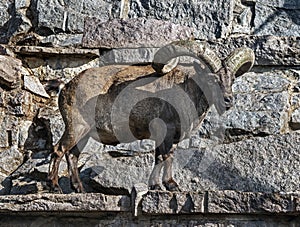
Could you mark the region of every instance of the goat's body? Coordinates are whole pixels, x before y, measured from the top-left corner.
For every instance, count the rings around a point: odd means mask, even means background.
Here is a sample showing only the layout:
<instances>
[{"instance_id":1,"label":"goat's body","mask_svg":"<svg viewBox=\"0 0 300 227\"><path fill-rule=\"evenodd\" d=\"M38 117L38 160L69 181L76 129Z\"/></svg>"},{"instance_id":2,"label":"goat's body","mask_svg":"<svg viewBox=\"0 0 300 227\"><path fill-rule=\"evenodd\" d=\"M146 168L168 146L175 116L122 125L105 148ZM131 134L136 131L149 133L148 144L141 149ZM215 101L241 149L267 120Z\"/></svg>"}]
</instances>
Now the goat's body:
<instances>
[{"instance_id":1,"label":"goat's body","mask_svg":"<svg viewBox=\"0 0 300 227\"><path fill-rule=\"evenodd\" d=\"M159 189L159 178L162 167L164 166L163 183L167 190L175 190L179 187L172 177L172 147L182 139L188 136L191 131L201 122L210 104L219 102L224 104L224 98L232 96L231 86L237 72L242 73L252 67L254 60L253 52L247 48L235 51L224 63L225 68L219 68L220 63L215 65L211 60L211 69L220 70L215 74L210 74L210 70L205 66L196 70L198 74L187 67L172 67L160 68L161 64L155 65L156 71L149 65L143 66L130 66L114 65L89 69L79 74L62 89L59 99L59 106L65 125L65 131L59 142L55 145L49 172L49 178L51 182L51 186L60 189L58 182L58 168L63 155L66 155L67 162L73 188L78 192L85 191L79 178L77 163L80 152L91 136L95 139L105 144L117 144L121 142L131 142L138 139L152 139L156 142L155 157L155 166L149 179L149 185L151 189ZM202 52L196 53L209 63L211 58L204 55L210 52L200 48ZM203 90L210 91L212 94L204 93ZM163 76L160 71L165 72ZM199 74L203 70L203 75Z\"/></svg>"}]
</instances>

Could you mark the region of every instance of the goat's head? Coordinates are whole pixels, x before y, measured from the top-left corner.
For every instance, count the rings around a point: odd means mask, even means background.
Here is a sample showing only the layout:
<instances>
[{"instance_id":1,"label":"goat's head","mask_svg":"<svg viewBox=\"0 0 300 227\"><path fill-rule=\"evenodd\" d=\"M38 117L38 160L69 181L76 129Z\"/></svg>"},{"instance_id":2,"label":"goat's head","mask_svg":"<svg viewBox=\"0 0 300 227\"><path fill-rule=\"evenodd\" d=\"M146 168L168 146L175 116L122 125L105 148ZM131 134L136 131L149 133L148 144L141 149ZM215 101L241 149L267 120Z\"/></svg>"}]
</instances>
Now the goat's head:
<instances>
[{"instance_id":1,"label":"goat's head","mask_svg":"<svg viewBox=\"0 0 300 227\"><path fill-rule=\"evenodd\" d=\"M246 47L239 48L235 50L223 61L219 58L215 52L211 50L205 42L189 41L179 41L171 44L160 49L156 54L152 65L156 72L163 74L169 72L177 66L178 62L178 57L185 56L190 56L203 63L208 67L206 67L196 61L194 63L194 68L199 75L197 81L196 81L201 88L208 91L206 94L209 103L217 104L218 111L220 112L231 107L233 97L232 88L235 78L250 70L254 63L255 56L252 50ZM223 100L219 99L223 96Z\"/></svg>"},{"instance_id":2,"label":"goat's head","mask_svg":"<svg viewBox=\"0 0 300 227\"><path fill-rule=\"evenodd\" d=\"M222 90L224 98L224 100L226 108L227 108L231 107L233 98L232 88L235 78L242 75L251 69L254 63L254 61L255 57L253 52L250 48L244 47L234 50L223 62L223 67L217 72L216 73L218 77L220 86Z\"/></svg>"}]
</instances>

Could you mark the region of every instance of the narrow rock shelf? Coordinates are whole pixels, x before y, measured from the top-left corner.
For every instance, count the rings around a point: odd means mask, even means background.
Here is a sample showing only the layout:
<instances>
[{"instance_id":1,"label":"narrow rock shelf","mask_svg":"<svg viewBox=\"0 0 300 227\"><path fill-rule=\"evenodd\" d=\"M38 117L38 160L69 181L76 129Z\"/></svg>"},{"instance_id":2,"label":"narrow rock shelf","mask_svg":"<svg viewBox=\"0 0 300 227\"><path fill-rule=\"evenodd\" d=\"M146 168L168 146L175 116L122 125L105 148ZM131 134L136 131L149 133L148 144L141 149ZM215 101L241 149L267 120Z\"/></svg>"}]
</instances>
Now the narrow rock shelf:
<instances>
[{"instance_id":1,"label":"narrow rock shelf","mask_svg":"<svg viewBox=\"0 0 300 227\"><path fill-rule=\"evenodd\" d=\"M290 193L269 193L249 192L227 191L184 192L149 191L141 197L139 204L138 212L146 215L197 214L250 214L265 215L276 214L296 216L300 215L300 192ZM9 195L5 196L0 196L0 214L10 213L12 212L16 214L24 212L28 213L53 212L83 212L87 214L90 212L124 212L129 213L133 212L132 201L136 198L131 198L125 195L106 195L99 193L71 194L50 194Z\"/></svg>"}]
</instances>

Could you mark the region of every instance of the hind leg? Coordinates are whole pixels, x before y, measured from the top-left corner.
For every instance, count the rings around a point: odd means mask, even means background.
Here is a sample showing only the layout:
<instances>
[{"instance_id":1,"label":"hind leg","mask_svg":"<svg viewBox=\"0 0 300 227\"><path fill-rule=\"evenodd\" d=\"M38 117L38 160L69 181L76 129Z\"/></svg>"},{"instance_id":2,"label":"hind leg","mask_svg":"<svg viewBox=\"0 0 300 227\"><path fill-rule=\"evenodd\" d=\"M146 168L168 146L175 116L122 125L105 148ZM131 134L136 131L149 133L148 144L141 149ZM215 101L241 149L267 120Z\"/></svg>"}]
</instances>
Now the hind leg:
<instances>
[{"instance_id":1,"label":"hind leg","mask_svg":"<svg viewBox=\"0 0 300 227\"><path fill-rule=\"evenodd\" d=\"M65 154L69 152L86 134L88 134L90 127L86 122L82 121L81 120L81 124L78 123L76 128L72 128L70 123L65 125L67 126L65 130L65 132L59 142L54 147L53 154L52 152L51 158L51 162L50 162L48 178L50 185L50 190L52 191L57 189L59 192L63 192L59 186L58 181L58 175L59 165L61 160L64 155Z\"/></svg>"},{"instance_id":2,"label":"hind leg","mask_svg":"<svg viewBox=\"0 0 300 227\"><path fill-rule=\"evenodd\" d=\"M173 164L174 156L173 157L174 148L171 148L168 154L164 155L163 156L164 171L162 181L163 179L163 184L168 191L179 191L179 189L178 185L174 179L173 180L172 172L172 168Z\"/></svg>"},{"instance_id":3,"label":"hind leg","mask_svg":"<svg viewBox=\"0 0 300 227\"><path fill-rule=\"evenodd\" d=\"M62 193L62 190L59 185L58 180L58 171L60 162L64 154L61 150L62 149L58 149L58 146L60 145L58 145L54 147L54 150L51 156L51 162L50 160L48 179L49 181L50 191Z\"/></svg>"},{"instance_id":4,"label":"hind leg","mask_svg":"<svg viewBox=\"0 0 300 227\"><path fill-rule=\"evenodd\" d=\"M70 151L66 152L66 158L68 166L68 168L71 184L72 189L74 189L76 193L77 192L81 193L85 192L85 191L79 176L78 165L78 159L80 154L82 150L86 144L88 140L89 136L87 135L79 141L77 145L73 147Z\"/></svg>"}]
</instances>

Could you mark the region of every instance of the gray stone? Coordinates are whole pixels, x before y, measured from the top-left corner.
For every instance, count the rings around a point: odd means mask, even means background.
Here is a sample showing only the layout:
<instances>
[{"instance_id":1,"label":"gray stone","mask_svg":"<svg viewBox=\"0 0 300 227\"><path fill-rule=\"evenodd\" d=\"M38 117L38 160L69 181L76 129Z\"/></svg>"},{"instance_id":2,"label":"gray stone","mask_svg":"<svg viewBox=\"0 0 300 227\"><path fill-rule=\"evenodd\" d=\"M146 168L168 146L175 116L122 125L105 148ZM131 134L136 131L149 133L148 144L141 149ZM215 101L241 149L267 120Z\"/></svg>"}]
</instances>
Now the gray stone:
<instances>
[{"instance_id":1,"label":"gray stone","mask_svg":"<svg viewBox=\"0 0 300 227\"><path fill-rule=\"evenodd\" d=\"M5 92L1 87L0 89L0 107L3 107L5 104Z\"/></svg>"},{"instance_id":2,"label":"gray stone","mask_svg":"<svg viewBox=\"0 0 300 227\"><path fill-rule=\"evenodd\" d=\"M142 211L149 214L160 214L193 213L203 213L205 208L204 197L204 193L187 193L189 192L183 193L175 193L159 191L150 191L143 197L142 204Z\"/></svg>"},{"instance_id":3,"label":"gray stone","mask_svg":"<svg viewBox=\"0 0 300 227\"><path fill-rule=\"evenodd\" d=\"M54 47L77 47L81 46L82 40L82 34L58 34L56 35L51 35L47 36L42 39L41 38L40 44L45 45L50 45Z\"/></svg>"},{"instance_id":4,"label":"gray stone","mask_svg":"<svg viewBox=\"0 0 300 227\"><path fill-rule=\"evenodd\" d=\"M178 23L193 28L195 37L201 39L211 39L223 37L227 37L231 30L231 24L233 13L234 1L230 0L206 1L187 1L183 2L180 0L172 0L154 1L148 0L144 1L138 0L130 1L129 19L130 18L144 17L170 21L174 23Z\"/></svg>"},{"instance_id":5,"label":"gray stone","mask_svg":"<svg viewBox=\"0 0 300 227\"><path fill-rule=\"evenodd\" d=\"M14 117L16 116L6 115L5 112L0 112L0 128L3 130L0 130L0 148L7 148L13 145L18 145L18 130L17 130L19 122L18 119L19 118Z\"/></svg>"},{"instance_id":6,"label":"gray stone","mask_svg":"<svg viewBox=\"0 0 300 227\"><path fill-rule=\"evenodd\" d=\"M5 55L13 57L15 57L15 55L11 47L12 46L4 45L0 45L0 55Z\"/></svg>"},{"instance_id":7,"label":"gray stone","mask_svg":"<svg viewBox=\"0 0 300 227\"><path fill-rule=\"evenodd\" d=\"M293 123L300 123L300 108L299 108L295 110L294 110L292 114L292 119L291 119Z\"/></svg>"},{"instance_id":8,"label":"gray stone","mask_svg":"<svg viewBox=\"0 0 300 227\"><path fill-rule=\"evenodd\" d=\"M212 191L208 193L208 205L207 212L210 213L274 213L282 213L293 212L294 210L291 204L292 204L291 196L286 194L266 193L240 192L231 191Z\"/></svg>"},{"instance_id":9,"label":"gray stone","mask_svg":"<svg viewBox=\"0 0 300 227\"><path fill-rule=\"evenodd\" d=\"M278 134L284 132L288 132L289 130L288 122L290 121L289 114L291 108L290 101L291 97L290 90L294 81L293 79L288 77L292 73L288 71L276 71L260 73L248 73L236 79L233 86L234 97L233 108L226 112L224 116L224 120L227 128L244 131L255 134L263 133L268 134Z\"/></svg>"},{"instance_id":10,"label":"gray stone","mask_svg":"<svg viewBox=\"0 0 300 227\"><path fill-rule=\"evenodd\" d=\"M127 49L113 49L103 53L104 54L100 56L100 64L104 65L113 64L131 64L144 63L148 63L153 61L154 55L158 49L159 48L129 48Z\"/></svg>"},{"instance_id":11,"label":"gray stone","mask_svg":"<svg viewBox=\"0 0 300 227\"><path fill-rule=\"evenodd\" d=\"M27 138L28 140L29 129L32 124L32 121L24 120L20 120L18 126L18 147L23 149L25 145Z\"/></svg>"},{"instance_id":12,"label":"gray stone","mask_svg":"<svg viewBox=\"0 0 300 227\"><path fill-rule=\"evenodd\" d=\"M68 56L68 57L72 56L81 57L79 56L86 57L98 57L99 55L99 51L97 50L87 49L75 48L57 47L53 47L33 46L14 46L16 47L12 47L13 51L18 54L27 56L29 55L43 57L48 57L53 55L57 57L56 55Z\"/></svg>"},{"instance_id":13,"label":"gray stone","mask_svg":"<svg viewBox=\"0 0 300 227\"><path fill-rule=\"evenodd\" d=\"M45 35L54 34L61 31L75 33L82 33L84 29L84 18L88 16L98 16L101 20L106 21L106 20L119 17L120 9L120 1L112 1L114 2L103 0L96 2L92 0L83 1L83 0L76 1L72 0L68 1L57 1L37 0L37 9L38 15L37 20L38 32Z\"/></svg>"},{"instance_id":14,"label":"gray stone","mask_svg":"<svg viewBox=\"0 0 300 227\"><path fill-rule=\"evenodd\" d=\"M209 213L245 213L249 212L249 197L248 193L241 192L235 191L210 191L208 192L207 211Z\"/></svg>"},{"instance_id":15,"label":"gray stone","mask_svg":"<svg viewBox=\"0 0 300 227\"><path fill-rule=\"evenodd\" d=\"M10 88L15 88L19 86L20 86L20 82L21 76L20 71L22 66L22 62L18 59L8 56L0 55L0 83Z\"/></svg>"},{"instance_id":16,"label":"gray stone","mask_svg":"<svg viewBox=\"0 0 300 227\"><path fill-rule=\"evenodd\" d=\"M24 57L34 76L38 77L42 82L54 79L56 80L59 79L66 83L71 80L71 79L82 71L90 68L99 66L99 59L94 57L89 54L85 55L86 54L76 54L73 50L71 54L70 50L73 48L65 48L69 49L68 54L64 54L60 55L57 52L47 57L37 57L38 53L32 53L32 56L28 56ZM45 50L41 49L41 52Z\"/></svg>"},{"instance_id":17,"label":"gray stone","mask_svg":"<svg viewBox=\"0 0 300 227\"><path fill-rule=\"evenodd\" d=\"M23 154L18 150L16 146L13 146L9 148L1 151L0 154L1 154L0 159L0 163L2 163L0 167L0 172L3 174L9 175L10 174L18 168L19 166L23 161Z\"/></svg>"},{"instance_id":18,"label":"gray stone","mask_svg":"<svg viewBox=\"0 0 300 227\"><path fill-rule=\"evenodd\" d=\"M94 211L130 211L130 198L126 196L109 196L101 194L91 193L84 194L71 194L67 195L47 194L18 195L1 197L0 201L1 209L6 210L11 212L16 211L20 211L24 212L29 211L45 211L50 212L73 211L79 211L83 212Z\"/></svg>"},{"instance_id":19,"label":"gray stone","mask_svg":"<svg viewBox=\"0 0 300 227\"><path fill-rule=\"evenodd\" d=\"M141 18L124 20L122 19L115 19L110 21L104 22L95 18L91 18L86 20L84 33L82 42L84 47L93 48L128 48L151 47L160 47L174 41L191 38L193 32L190 28L169 22L152 19Z\"/></svg>"},{"instance_id":20,"label":"gray stone","mask_svg":"<svg viewBox=\"0 0 300 227\"><path fill-rule=\"evenodd\" d=\"M46 98L50 98L46 91L45 90L43 86L40 82L38 78L33 76L24 76L24 88L29 91L33 93L41 96Z\"/></svg>"},{"instance_id":21,"label":"gray stone","mask_svg":"<svg viewBox=\"0 0 300 227\"><path fill-rule=\"evenodd\" d=\"M233 49L241 47L246 46L252 49L255 53L255 65L267 66L280 65L291 66L295 66L300 65L300 38L292 36L288 37L266 36L241 36L239 37L231 37L224 39L219 39L213 42L209 42L209 46L218 53L219 53L220 57L225 58Z\"/></svg>"},{"instance_id":22,"label":"gray stone","mask_svg":"<svg viewBox=\"0 0 300 227\"><path fill-rule=\"evenodd\" d=\"M285 1L281 0L275 1L270 1L258 0L255 5L255 14L254 25L255 29L254 34L263 35L291 36L299 36L300 34L299 29L300 31L300 20L299 16L300 10L300 6L299 1L293 0L295 1Z\"/></svg>"},{"instance_id":23,"label":"gray stone","mask_svg":"<svg viewBox=\"0 0 300 227\"><path fill-rule=\"evenodd\" d=\"M134 184L141 183L148 184L148 179L150 175L154 161L154 153L146 153L136 156L121 156L111 157L108 153L104 152L94 151L89 158L84 164L81 169L81 177L86 184L93 188L93 191L109 193L110 194L130 194L132 188Z\"/></svg>"},{"instance_id":24,"label":"gray stone","mask_svg":"<svg viewBox=\"0 0 300 227\"><path fill-rule=\"evenodd\" d=\"M300 136L298 132L290 134L262 137L258 137L228 144L214 146L206 149L184 150L179 150L175 151L174 167L173 169L174 177L182 191L217 190L257 191L262 192L286 192L299 190L299 183L300 179L297 171L300 164L298 152L300 148L299 143Z\"/></svg>"},{"instance_id":25,"label":"gray stone","mask_svg":"<svg viewBox=\"0 0 300 227\"><path fill-rule=\"evenodd\" d=\"M274 193L259 193L255 194L253 193L249 193L249 206L250 212L255 213L255 212L260 213L283 213L294 212L293 201L291 196L292 195L280 193L282 194Z\"/></svg>"},{"instance_id":26,"label":"gray stone","mask_svg":"<svg viewBox=\"0 0 300 227\"><path fill-rule=\"evenodd\" d=\"M236 0L235 3L233 13L232 30L232 34L250 34L251 32L251 28L253 15L253 11L252 8L253 2L247 2L239 0Z\"/></svg>"},{"instance_id":27,"label":"gray stone","mask_svg":"<svg viewBox=\"0 0 300 227\"><path fill-rule=\"evenodd\" d=\"M48 123L48 129L49 129L51 133L52 145L58 144L57 143L63 134L65 129L65 125L59 110L58 107L52 106L53 107L49 107L41 108L38 115L38 118L46 120Z\"/></svg>"},{"instance_id":28,"label":"gray stone","mask_svg":"<svg viewBox=\"0 0 300 227\"><path fill-rule=\"evenodd\" d=\"M10 0L4 0L0 2L0 43L6 43L7 41L7 31L9 26L8 23L12 16L9 12L14 7L14 3Z\"/></svg>"},{"instance_id":29,"label":"gray stone","mask_svg":"<svg viewBox=\"0 0 300 227\"><path fill-rule=\"evenodd\" d=\"M284 112L272 111L251 111L235 110L231 110L225 114L226 129L241 130L249 133L258 134L279 134L283 132L288 132L288 124L289 120L288 113Z\"/></svg>"},{"instance_id":30,"label":"gray stone","mask_svg":"<svg viewBox=\"0 0 300 227\"><path fill-rule=\"evenodd\" d=\"M260 191L259 192L281 192L295 191L299 190L299 184L300 180L297 172L300 162L298 153L300 137L298 133L291 134L254 138L228 144L213 146L201 147L194 149L183 150L179 149L175 151L175 161L173 171L175 180L178 182L182 191L217 190ZM90 146L90 151L85 150L80 157L79 164L81 171L81 176L86 185L91 188L90 191L99 192L104 192L112 194L129 194L133 185L137 183L142 183L147 184L152 168L154 160L154 153L141 153L137 156L117 156L111 157L110 152L106 152L98 145ZM66 175L66 164L61 165L61 176Z\"/></svg>"},{"instance_id":31,"label":"gray stone","mask_svg":"<svg viewBox=\"0 0 300 227\"><path fill-rule=\"evenodd\" d=\"M248 93L252 94L253 92L268 93L266 94L271 93L280 92L288 90L291 85L292 81L291 79L287 78L289 71L266 71L268 72L261 73L249 72L240 77L237 78L234 83L232 89L234 93Z\"/></svg>"},{"instance_id":32,"label":"gray stone","mask_svg":"<svg viewBox=\"0 0 300 227\"><path fill-rule=\"evenodd\" d=\"M6 97L8 105L7 104L7 109L10 114L18 116L31 116L34 111L34 107L35 109L37 107L33 105L32 98L32 94L24 90L19 89L15 89L8 93L7 93Z\"/></svg>"},{"instance_id":33,"label":"gray stone","mask_svg":"<svg viewBox=\"0 0 300 227\"><path fill-rule=\"evenodd\" d=\"M290 126L293 130L297 130L300 129L300 108L295 109L293 112L292 111L290 122L289 121Z\"/></svg>"},{"instance_id":34,"label":"gray stone","mask_svg":"<svg viewBox=\"0 0 300 227\"><path fill-rule=\"evenodd\" d=\"M141 201L143 197L143 195L147 194L148 190L148 186L147 184L139 183L134 185L132 190L131 193L131 203L133 215L136 216L138 215L138 208L140 205Z\"/></svg>"}]
</instances>

